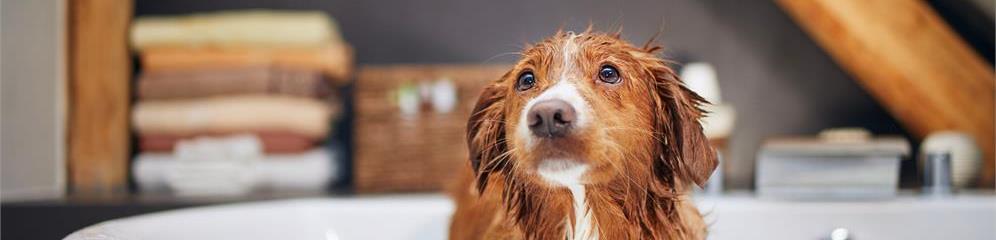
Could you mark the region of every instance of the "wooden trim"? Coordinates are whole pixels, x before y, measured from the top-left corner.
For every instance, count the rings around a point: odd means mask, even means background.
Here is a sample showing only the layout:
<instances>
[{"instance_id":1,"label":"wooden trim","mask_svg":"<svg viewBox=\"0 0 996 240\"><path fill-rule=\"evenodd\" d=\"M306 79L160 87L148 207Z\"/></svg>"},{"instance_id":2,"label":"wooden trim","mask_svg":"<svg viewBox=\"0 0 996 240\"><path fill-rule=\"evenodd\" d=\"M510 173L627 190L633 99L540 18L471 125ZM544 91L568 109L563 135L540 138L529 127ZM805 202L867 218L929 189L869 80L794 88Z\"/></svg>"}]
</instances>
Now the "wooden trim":
<instances>
[{"instance_id":1,"label":"wooden trim","mask_svg":"<svg viewBox=\"0 0 996 240\"><path fill-rule=\"evenodd\" d=\"M69 138L68 171L71 194L90 195L107 195L126 192L129 149L129 100L131 69L131 62L128 51L127 32L132 15L133 3L129 0L79 0L69 2L70 15L69 70Z\"/></svg>"},{"instance_id":2,"label":"wooden trim","mask_svg":"<svg viewBox=\"0 0 996 240\"><path fill-rule=\"evenodd\" d=\"M992 187L994 179L994 102L994 69L967 46L926 3L919 1L897 0L778 0L778 4L847 71L914 135L921 138L935 131L948 130L962 131L972 135L983 151L985 159L979 184Z\"/></svg>"}]
</instances>

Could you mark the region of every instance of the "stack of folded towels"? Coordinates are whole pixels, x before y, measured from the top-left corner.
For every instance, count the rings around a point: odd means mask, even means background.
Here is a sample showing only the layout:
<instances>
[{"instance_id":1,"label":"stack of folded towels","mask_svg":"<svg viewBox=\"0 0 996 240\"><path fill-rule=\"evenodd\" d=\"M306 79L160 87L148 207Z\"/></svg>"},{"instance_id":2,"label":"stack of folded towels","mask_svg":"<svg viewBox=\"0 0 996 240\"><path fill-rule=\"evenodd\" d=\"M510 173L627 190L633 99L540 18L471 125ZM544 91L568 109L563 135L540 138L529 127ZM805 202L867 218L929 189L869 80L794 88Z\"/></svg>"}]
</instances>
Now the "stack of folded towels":
<instances>
[{"instance_id":1,"label":"stack of folded towels","mask_svg":"<svg viewBox=\"0 0 996 240\"><path fill-rule=\"evenodd\" d=\"M130 39L140 58L141 68L136 87L137 102L132 113L132 123L137 132L139 153L133 165L133 175L141 191L158 191L171 190L181 194L244 193L254 190L320 190L334 178L333 155L320 144L330 135L330 126L338 114L342 102L333 89L347 83L352 65L352 51L340 36L335 22L323 12L244 10L168 17L140 17L132 25Z\"/></svg>"}]
</instances>

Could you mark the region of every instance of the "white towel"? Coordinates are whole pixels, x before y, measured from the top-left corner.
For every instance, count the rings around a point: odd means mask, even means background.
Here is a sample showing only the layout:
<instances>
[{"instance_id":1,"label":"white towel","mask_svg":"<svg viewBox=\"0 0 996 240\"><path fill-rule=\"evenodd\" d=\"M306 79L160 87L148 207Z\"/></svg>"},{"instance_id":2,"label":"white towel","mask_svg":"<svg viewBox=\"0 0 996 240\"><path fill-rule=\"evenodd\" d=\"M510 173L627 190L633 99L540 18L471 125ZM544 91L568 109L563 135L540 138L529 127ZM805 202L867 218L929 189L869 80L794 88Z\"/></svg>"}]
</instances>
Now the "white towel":
<instances>
[{"instance_id":1,"label":"white towel","mask_svg":"<svg viewBox=\"0 0 996 240\"><path fill-rule=\"evenodd\" d=\"M208 182L200 183L195 181L208 181L212 182L229 181L239 181L241 171L250 179L249 188L264 191L320 191L337 178L337 167L332 152L323 148L319 148L301 154L282 154L266 155L256 161L206 161L202 162L178 160L173 154L143 153L137 156L132 167L134 178L140 190L144 192L158 192L169 191L178 186L191 186L216 185ZM220 174L211 178L204 177L209 172ZM230 186L235 190L240 186ZM233 189L214 189L220 191ZM229 194L238 192L229 191Z\"/></svg>"}]
</instances>

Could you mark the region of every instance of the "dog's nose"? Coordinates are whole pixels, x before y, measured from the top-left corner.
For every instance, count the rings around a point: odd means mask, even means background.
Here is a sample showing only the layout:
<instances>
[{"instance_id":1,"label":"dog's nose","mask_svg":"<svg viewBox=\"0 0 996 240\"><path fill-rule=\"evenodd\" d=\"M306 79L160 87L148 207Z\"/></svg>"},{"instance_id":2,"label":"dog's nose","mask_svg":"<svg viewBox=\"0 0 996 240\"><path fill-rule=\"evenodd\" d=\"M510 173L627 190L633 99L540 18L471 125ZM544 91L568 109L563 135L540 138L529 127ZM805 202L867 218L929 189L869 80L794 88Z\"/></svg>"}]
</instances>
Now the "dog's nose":
<instances>
[{"instance_id":1,"label":"dog's nose","mask_svg":"<svg viewBox=\"0 0 996 240\"><path fill-rule=\"evenodd\" d=\"M576 120L576 113L574 108L568 103L562 100L544 100L533 105L528 114L527 119L531 132L536 136L546 138L557 138L562 137L568 134Z\"/></svg>"}]
</instances>

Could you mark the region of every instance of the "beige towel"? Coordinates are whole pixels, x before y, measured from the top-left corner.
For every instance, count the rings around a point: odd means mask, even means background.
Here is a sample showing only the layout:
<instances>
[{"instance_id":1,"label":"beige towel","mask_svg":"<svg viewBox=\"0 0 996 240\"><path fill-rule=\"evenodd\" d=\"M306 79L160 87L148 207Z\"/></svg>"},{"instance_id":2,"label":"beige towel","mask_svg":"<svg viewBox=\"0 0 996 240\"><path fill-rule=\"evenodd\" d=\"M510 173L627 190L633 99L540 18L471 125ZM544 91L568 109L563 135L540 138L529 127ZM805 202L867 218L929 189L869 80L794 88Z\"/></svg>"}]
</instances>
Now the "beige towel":
<instances>
[{"instance_id":1,"label":"beige towel","mask_svg":"<svg viewBox=\"0 0 996 240\"><path fill-rule=\"evenodd\" d=\"M130 33L131 43L135 49L142 50L151 47L261 47L265 48L304 47L316 47L331 43L341 43L341 38L337 25L333 19L321 11L238 10L175 16L139 17L132 25Z\"/></svg>"},{"instance_id":2,"label":"beige towel","mask_svg":"<svg viewBox=\"0 0 996 240\"><path fill-rule=\"evenodd\" d=\"M318 100L281 96L261 96L247 95L209 98L194 100L164 101L139 101L132 112L132 124L140 135L158 134L167 135L193 135L201 133L232 133L254 131L288 132L316 138L325 137L328 133L332 111L327 103Z\"/></svg>"},{"instance_id":3,"label":"beige towel","mask_svg":"<svg viewBox=\"0 0 996 240\"><path fill-rule=\"evenodd\" d=\"M187 71L196 70L259 67L274 67L292 70L315 71L320 71L335 85L340 85L349 80L349 75L352 68L352 51L350 47L343 44L329 44L322 47L314 48L294 48L274 49L252 48L181 48L161 47L145 49L141 54L142 71L151 72Z\"/></svg>"}]
</instances>

